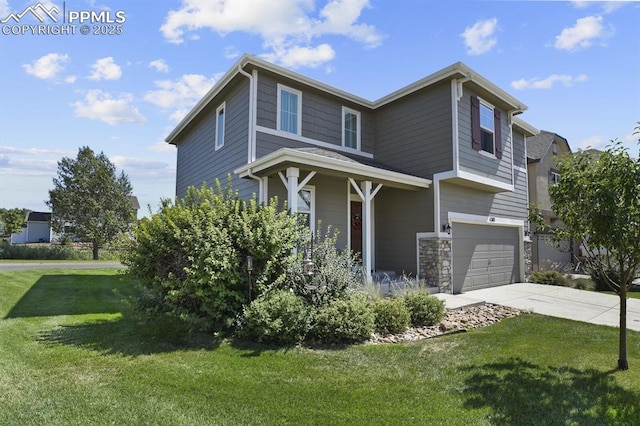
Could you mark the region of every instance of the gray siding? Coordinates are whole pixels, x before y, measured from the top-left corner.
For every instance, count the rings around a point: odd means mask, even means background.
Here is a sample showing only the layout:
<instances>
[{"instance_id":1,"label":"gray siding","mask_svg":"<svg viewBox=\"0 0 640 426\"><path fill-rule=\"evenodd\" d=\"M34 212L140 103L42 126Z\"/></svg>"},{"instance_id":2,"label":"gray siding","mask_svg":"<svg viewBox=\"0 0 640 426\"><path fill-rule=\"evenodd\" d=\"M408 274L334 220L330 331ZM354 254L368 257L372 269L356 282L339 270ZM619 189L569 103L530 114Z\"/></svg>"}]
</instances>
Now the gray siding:
<instances>
[{"instance_id":1,"label":"gray siding","mask_svg":"<svg viewBox=\"0 0 640 426\"><path fill-rule=\"evenodd\" d=\"M375 224L376 270L390 270L399 273L406 273L416 276L416 233L432 231L433 223L433 190L407 191L390 188L382 188L375 198Z\"/></svg>"},{"instance_id":2,"label":"gray siding","mask_svg":"<svg viewBox=\"0 0 640 426\"><path fill-rule=\"evenodd\" d=\"M209 105L196 122L192 123L187 135L177 143L177 160L176 195L182 198L189 186L201 186L204 182L212 186L217 178L222 184L226 184L227 177L235 168L247 163L248 137L248 106L249 86L247 78L242 80L227 91L223 93ZM216 152L215 148L216 118L216 108L226 101L225 112L225 145ZM239 191L243 197L248 197L259 188L257 182L249 179L241 179L233 174L232 179L233 188Z\"/></svg>"},{"instance_id":3,"label":"gray siding","mask_svg":"<svg viewBox=\"0 0 640 426\"><path fill-rule=\"evenodd\" d=\"M527 167L526 158L526 153L525 136L515 130L513 132L513 154L514 156L513 161L513 165L517 167L525 168Z\"/></svg>"},{"instance_id":4,"label":"gray siding","mask_svg":"<svg viewBox=\"0 0 640 426\"><path fill-rule=\"evenodd\" d=\"M451 84L447 81L419 91L383 107L376 111L375 115L376 123L376 145L374 154L376 161L393 166L408 173L427 178L431 178L434 173L453 170L452 134Z\"/></svg>"},{"instance_id":5,"label":"gray siding","mask_svg":"<svg viewBox=\"0 0 640 426\"><path fill-rule=\"evenodd\" d=\"M447 220L448 212L453 212L471 214L483 216L491 216L514 219L527 220L527 174L519 170L514 170L515 182L515 191L511 191L494 194L445 182L440 182L440 212L443 223Z\"/></svg>"},{"instance_id":6,"label":"gray siding","mask_svg":"<svg viewBox=\"0 0 640 426\"><path fill-rule=\"evenodd\" d=\"M348 235L347 224L347 180L323 175L315 175L307 185L315 187L315 210L316 230L326 230L329 226L339 231L338 239L336 244L338 248L346 247ZM269 197L278 197L279 206L283 206L287 199L287 192L285 187L277 174L269 177ZM304 179L309 171L300 170L300 180Z\"/></svg>"},{"instance_id":7,"label":"gray siding","mask_svg":"<svg viewBox=\"0 0 640 426\"><path fill-rule=\"evenodd\" d=\"M472 146L471 125L471 97L474 93L465 88L464 95L458 103L459 164L460 170L474 173L484 177L492 178L504 183L511 184L512 148L512 143L508 123L507 114L504 110L500 110L501 114L501 134L503 153L502 159L500 160L482 155L477 151L473 150ZM492 102L488 98L486 102Z\"/></svg>"},{"instance_id":8,"label":"gray siding","mask_svg":"<svg viewBox=\"0 0 640 426\"><path fill-rule=\"evenodd\" d=\"M374 138L374 121L373 113L368 109L347 102L343 102L338 98L326 94L310 87L301 85L283 78L278 78L265 72L260 72L258 80L257 125L277 130L277 83L282 84L302 92L302 121L301 136L337 146L342 146L342 107L346 106L361 113L361 147L363 152L373 152ZM310 146L305 143L300 143L288 138L282 138L281 146L293 147ZM269 148L261 147L258 140L258 156L270 152Z\"/></svg>"}]
</instances>

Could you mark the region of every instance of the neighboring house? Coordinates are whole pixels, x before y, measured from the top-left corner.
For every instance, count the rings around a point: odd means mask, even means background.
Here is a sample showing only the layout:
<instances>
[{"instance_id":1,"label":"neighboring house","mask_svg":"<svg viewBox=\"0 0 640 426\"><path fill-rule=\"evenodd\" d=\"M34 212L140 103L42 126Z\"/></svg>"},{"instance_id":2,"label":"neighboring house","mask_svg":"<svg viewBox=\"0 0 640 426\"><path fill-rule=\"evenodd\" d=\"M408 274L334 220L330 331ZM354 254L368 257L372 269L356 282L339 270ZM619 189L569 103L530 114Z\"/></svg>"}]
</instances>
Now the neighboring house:
<instances>
[{"instance_id":1,"label":"neighboring house","mask_svg":"<svg viewBox=\"0 0 640 426\"><path fill-rule=\"evenodd\" d=\"M177 197L183 197L188 187L225 180L229 173L242 198L256 194L262 203L275 196L288 202L290 211L307 215L309 226L331 226L340 230L338 245L361 253L364 273L369 277L377 270L422 277L432 286L448 287L453 293L525 280L528 248L524 234L527 221L527 179L525 139L538 131L515 117L527 106L462 63L456 63L373 102L249 55L244 55L184 118L165 140L177 146Z\"/></svg>"},{"instance_id":2,"label":"neighboring house","mask_svg":"<svg viewBox=\"0 0 640 426\"><path fill-rule=\"evenodd\" d=\"M53 234L51 226L51 213L43 212L28 212L25 219L25 224L21 232L11 234L11 244L17 244L51 242Z\"/></svg>"},{"instance_id":3,"label":"neighboring house","mask_svg":"<svg viewBox=\"0 0 640 426\"><path fill-rule=\"evenodd\" d=\"M540 209L546 225L551 228L558 226L560 223L553 209L549 194L549 188L558 182L561 177L555 168L557 159L561 155L571 153L570 147L566 139L552 132L541 131L537 135L527 138L527 165L529 180L529 190L530 202ZM544 270L553 269L562 271L570 268L574 260L572 255L573 245L571 241L555 242L551 239L551 234L543 229L532 228L532 261L534 270Z\"/></svg>"}]
</instances>

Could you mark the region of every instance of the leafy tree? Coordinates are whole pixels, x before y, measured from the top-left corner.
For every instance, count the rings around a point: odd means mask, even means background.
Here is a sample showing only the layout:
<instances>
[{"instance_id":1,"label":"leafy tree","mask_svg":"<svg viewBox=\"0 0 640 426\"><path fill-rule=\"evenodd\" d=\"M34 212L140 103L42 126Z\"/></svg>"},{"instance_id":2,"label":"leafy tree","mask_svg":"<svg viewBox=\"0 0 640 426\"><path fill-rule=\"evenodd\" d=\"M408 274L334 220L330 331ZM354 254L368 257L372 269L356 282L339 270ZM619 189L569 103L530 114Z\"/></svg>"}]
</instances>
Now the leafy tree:
<instances>
[{"instance_id":1,"label":"leafy tree","mask_svg":"<svg viewBox=\"0 0 640 426\"><path fill-rule=\"evenodd\" d=\"M14 208L10 209L0 208L0 212L1 232L2 236L9 236L13 233L19 232L22 228L25 222L26 216L29 210L25 209Z\"/></svg>"},{"instance_id":2,"label":"leafy tree","mask_svg":"<svg viewBox=\"0 0 640 426\"><path fill-rule=\"evenodd\" d=\"M52 208L52 226L58 232L63 232L66 224L75 227L76 234L92 243L94 260L98 260L100 247L111 242L120 234L128 229L134 220L134 209L131 199L132 187L127 176L123 171L117 176L115 165L112 164L104 153L97 155L88 147L81 147L76 159L65 157L58 163L58 177L53 179L54 189L50 190L47 205Z\"/></svg>"},{"instance_id":3,"label":"leafy tree","mask_svg":"<svg viewBox=\"0 0 640 426\"><path fill-rule=\"evenodd\" d=\"M584 241L583 248L587 250L587 267L605 277L608 285L620 296L619 348L618 369L628 370L626 326L627 294L635 277L640 276L640 159L631 157L619 141L612 141L612 145L603 152L583 151L562 157L558 162L557 169L561 176L560 182L550 188L550 197L557 215L564 225L551 230L558 239L572 238L578 241ZM532 219L542 226L544 222L538 212L532 211ZM640 134L640 122L635 132Z\"/></svg>"}]
</instances>

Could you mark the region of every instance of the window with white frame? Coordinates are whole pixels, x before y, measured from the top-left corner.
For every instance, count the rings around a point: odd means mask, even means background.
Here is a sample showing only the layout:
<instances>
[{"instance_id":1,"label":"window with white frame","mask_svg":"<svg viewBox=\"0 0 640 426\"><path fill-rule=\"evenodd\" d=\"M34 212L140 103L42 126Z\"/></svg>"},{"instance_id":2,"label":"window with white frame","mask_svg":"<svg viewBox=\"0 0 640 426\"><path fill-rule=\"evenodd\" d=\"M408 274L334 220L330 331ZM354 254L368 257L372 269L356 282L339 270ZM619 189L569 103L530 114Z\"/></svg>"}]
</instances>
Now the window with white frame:
<instances>
[{"instance_id":1,"label":"window with white frame","mask_svg":"<svg viewBox=\"0 0 640 426\"><path fill-rule=\"evenodd\" d=\"M302 93L299 91L280 84L278 84L277 113L277 129L286 132L298 135L301 135L301 120L302 98Z\"/></svg>"},{"instance_id":2,"label":"window with white frame","mask_svg":"<svg viewBox=\"0 0 640 426\"><path fill-rule=\"evenodd\" d=\"M554 185L558 183L559 183L561 176L560 174L554 171L550 171L549 180L550 185Z\"/></svg>"},{"instance_id":3,"label":"window with white frame","mask_svg":"<svg viewBox=\"0 0 640 426\"><path fill-rule=\"evenodd\" d=\"M481 138L481 150L491 154L495 154L494 145L494 135L495 131L494 120L494 108L480 101L480 116Z\"/></svg>"},{"instance_id":4,"label":"window with white frame","mask_svg":"<svg viewBox=\"0 0 640 426\"><path fill-rule=\"evenodd\" d=\"M225 138L225 107L226 103L222 103L216 110L216 122L215 145L215 149L218 150L224 146Z\"/></svg>"},{"instance_id":5,"label":"window with white frame","mask_svg":"<svg viewBox=\"0 0 640 426\"><path fill-rule=\"evenodd\" d=\"M313 232L315 228L314 226L315 220L315 187L307 186L298 192L297 203L297 213L305 216L305 223Z\"/></svg>"},{"instance_id":6,"label":"window with white frame","mask_svg":"<svg viewBox=\"0 0 640 426\"><path fill-rule=\"evenodd\" d=\"M350 148L360 150L360 130L361 126L360 117L360 112L344 107L342 108L343 122L343 135L342 146Z\"/></svg>"}]
</instances>

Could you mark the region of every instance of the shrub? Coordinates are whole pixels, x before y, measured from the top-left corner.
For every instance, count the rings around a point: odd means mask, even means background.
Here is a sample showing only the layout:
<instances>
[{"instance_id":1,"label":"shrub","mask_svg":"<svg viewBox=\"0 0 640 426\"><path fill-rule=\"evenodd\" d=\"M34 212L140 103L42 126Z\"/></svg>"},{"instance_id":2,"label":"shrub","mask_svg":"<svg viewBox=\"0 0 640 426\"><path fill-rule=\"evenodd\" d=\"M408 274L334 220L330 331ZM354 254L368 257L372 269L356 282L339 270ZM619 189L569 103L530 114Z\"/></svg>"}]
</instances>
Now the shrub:
<instances>
[{"instance_id":1,"label":"shrub","mask_svg":"<svg viewBox=\"0 0 640 426\"><path fill-rule=\"evenodd\" d=\"M411 319L409 310L403 300L398 298L380 299L373 305L375 317L375 330L379 333L389 333L394 334L404 332L408 327Z\"/></svg>"},{"instance_id":2,"label":"shrub","mask_svg":"<svg viewBox=\"0 0 640 426\"><path fill-rule=\"evenodd\" d=\"M558 286L570 286L570 280L564 275L557 271L551 270L544 271L536 271L532 272L531 277L531 282L535 283Z\"/></svg>"},{"instance_id":3,"label":"shrub","mask_svg":"<svg viewBox=\"0 0 640 426\"><path fill-rule=\"evenodd\" d=\"M355 343L367 340L371 335L374 330L374 314L372 304L363 294L354 294L346 298L334 300L321 307L316 314L311 334L315 338L326 343Z\"/></svg>"},{"instance_id":4,"label":"shrub","mask_svg":"<svg viewBox=\"0 0 640 426\"><path fill-rule=\"evenodd\" d=\"M309 328L310 322L309 306L300 298L285 289L263 294L244 309L239 330L240 336L271 343L290 344L299 342L303 340Z\"/></svg>"},{"instance_id":5,"label":"shrub","mask_svg":"<svg viewBox=\"0 0 640 426\"><path fill-rule=\"evenodd\" d=\"M92 251L89 249L81 249L63 245L56 245L40 244L36 245L12 244L3 241L0 245L0 259L44 260L92 260ZM119 256L117 251L112 249L101 252L101 260L118 260Z\"/></svg>"},{"instance_id":6,"label":"shrub","mask_svg":"<svg viewBox=\"0 0 640 426\"><path fill-rule=\"evenodd\" d=\"M314 237L313 243L302 247L299 251L300 256L310 255L314 265L313 275L309 278L303 274L301 258L296 262L291 264L286 274L276 285L280 288L292 289L294 293L302 297L315 306L319 307L331 301L344 298L360 289L362 280L356 256L347 248L340 251L336 248L338 232L329 227L323 236L319 230Z\"/></svg>"},{"instance_id":7,"label":"shrub","mask_svg":"<svg viewBox=\"0 0 640 426\"><path fill-rule=\"evenodd\" d=\"M404 301L410 312L411 322L412 326L427 326L437 324L443 319L445 310L444 302L439 299L424 292L417 291L404 295Z\"/></svg>"},{"instance_id":8,"label":"shrub","mask_svg":"<svg viewBox=\"0 0 640 426\"><path fill-rule=\"evenodd\" d=\"M128 274L138 281L143 290L139 294L146 299L137 304L150 313L164 312L201 329L224 329L230 326L249 298L249 279L246 268L247 255L253 255L253 297L259 296L267 284L277 280L295 260L292 251L307 234L299 219L278 208L276 198L264 206L258 204L255 198L248 202L240 199L229 185L223 190L217 181L215 187L188 188L186 196L174 204L167 200L163 201L160 211L150 217L141 219L134 227L131 236L122 243L122 262L128 266Z\"/></svg>"},{"instance_id":9,"label":"shrub","mask_svg":"<svg viewBox=\"0 0 640 426\"><path fill-rule=\"evenodd\" d=\"M602 271L598 268L592 269L590 274L591 278L595 284L595 291L611 291L613 290L609 284L607 279ZM606 271L606 275L615 282L618 283L620 282L620 275L617 271L613 270Z\"/></svg>"},{"instance_id":10,"label":"shrub","mask_svg":"<svg viewBox=\"0 0 640 426\"><path fill-rule=\"evenodd\" d=\"M595 283L591 280L586 278L578 278L573 281L573 287L577 289L593 291L596 287Z\"/></svg>"}]
</instances>

